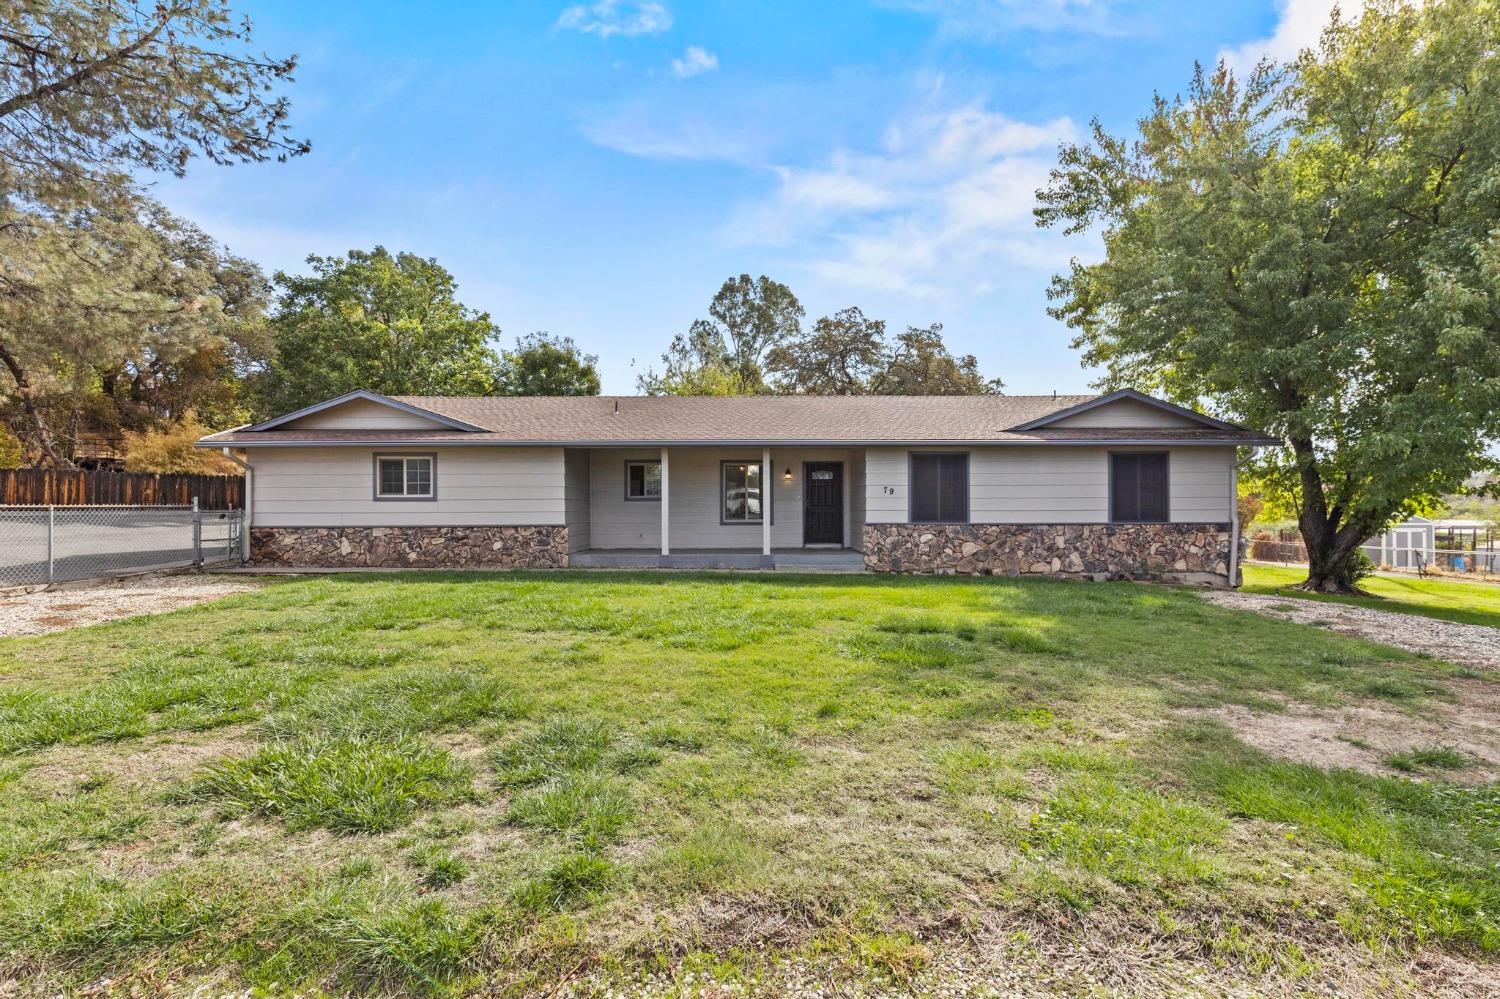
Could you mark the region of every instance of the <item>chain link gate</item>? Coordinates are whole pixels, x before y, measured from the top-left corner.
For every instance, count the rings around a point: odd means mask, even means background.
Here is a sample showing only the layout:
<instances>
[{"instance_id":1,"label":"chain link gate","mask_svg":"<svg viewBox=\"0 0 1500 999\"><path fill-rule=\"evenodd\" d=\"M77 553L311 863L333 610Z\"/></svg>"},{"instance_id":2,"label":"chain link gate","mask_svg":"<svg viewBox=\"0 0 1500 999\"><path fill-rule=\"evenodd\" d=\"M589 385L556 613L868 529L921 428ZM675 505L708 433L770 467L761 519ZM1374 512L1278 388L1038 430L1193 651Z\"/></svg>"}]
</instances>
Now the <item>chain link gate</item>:
<instances>
[{"instance_id":1,"label":"chain link gate","mask_svg":"<svg viewBox=\"0 0 1500 999\"><path fill-rule=\"evenodd\" d=\"M113 506L64 507L58 506L0 506L0 587L36 585L149 569L240 562L243 511L199 511L196 505L165 507Z\"/></svg>"}]
</instances>

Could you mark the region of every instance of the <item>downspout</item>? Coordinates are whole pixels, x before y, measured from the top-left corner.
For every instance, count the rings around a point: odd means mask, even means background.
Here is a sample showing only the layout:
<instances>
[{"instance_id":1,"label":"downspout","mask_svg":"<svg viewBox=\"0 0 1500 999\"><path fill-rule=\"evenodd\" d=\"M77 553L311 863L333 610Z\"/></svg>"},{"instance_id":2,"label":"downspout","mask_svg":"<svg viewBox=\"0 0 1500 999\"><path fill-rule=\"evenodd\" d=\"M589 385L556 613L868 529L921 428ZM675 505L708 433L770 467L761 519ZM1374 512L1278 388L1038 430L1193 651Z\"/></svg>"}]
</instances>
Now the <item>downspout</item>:
<instances>
[{"instance_id":1,"label":"downspout","mask_svg":"<svg viewBox=\"0 0 1500 999\"><path fill-rule=\"evenodd\" d=\"M244 512L241 536L241 550L242 563L248 563L250 559L250 534L253 504L253 466L233 453L229 447L225 447L221 449L226 458L243 469L245 473L245 491Z\"/></svg>"},{"instance_id":2,"label":"downspout","mask_svg":"<svg viewBox=\"0 0 1500 999\"><path fill-rule=\"evenodd\" d=\"M1230 502L1231 548L1229 558L1229 586L1232 590L1239 585L1238 575L1239 569L1239 553L1241 541L1238 507L1238 473L1241 466L1249 462L1254 456L1256 449L1252 447L1244 459L1236 459L1231 468L1230 475Z\"/></svg>"}]
</instances>

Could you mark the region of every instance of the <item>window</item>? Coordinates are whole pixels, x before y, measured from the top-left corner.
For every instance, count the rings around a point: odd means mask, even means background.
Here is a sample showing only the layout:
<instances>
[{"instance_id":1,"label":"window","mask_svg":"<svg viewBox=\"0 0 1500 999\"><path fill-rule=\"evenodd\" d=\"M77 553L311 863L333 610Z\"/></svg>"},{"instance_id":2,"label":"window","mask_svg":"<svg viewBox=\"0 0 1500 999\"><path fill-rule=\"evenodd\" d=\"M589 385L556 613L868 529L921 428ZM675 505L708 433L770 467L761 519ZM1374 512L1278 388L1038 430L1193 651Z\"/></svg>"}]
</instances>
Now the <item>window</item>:
<instances>
[{"instance_id":1,"label":"window","mask_svg":"<svg viewBox=\"0 0 1500 999\"><path fill-rule=\"evenodd\" d=\"M625 499L630 500L660 500L661 488L662 481L660 460L654 461L626 461L626 490Z\"/></svg>"},{"instance_id":2,"label":"window","mask_svg":"<svg viewBox=\"0 0 1500 999\"><path fill-rule=\"evenodd\" d=\"M415 499L427 500L435 498L435 455L375 455L376 468L375 499Z\"/></svg>"},{"instance_id":3,"label":"window","mask_svg":"<svg viewBox=\"0 0 1500 999\"><path fill-rule=\"evenodd\" d=\"M1168 457L1167 453L1111 453L1110 458L1110 518L1112 522L1161 523L1169 521Z\"/></svg>"},{"instance_id":4,"label":"window","mask_svg":"<svg viewBox=\"0 0 1500 999\"><path fill-rule=\"evenodd\" d=\"M761 482L762 468L758 461L727 461L721 463L722 503L722 523L761 523L763 516L762 486Z\"/></svg>"},{"instance_id":5,"label":"window","mask_svg":"<svg viewBox=\"0 0 1500 999\"><path fill-rule=\"evenodd\" d=\"M910 458L910 515L912 522L963 523L968 522L968 455L964 453L913 453Z\"/></svg>"}]
</instances>

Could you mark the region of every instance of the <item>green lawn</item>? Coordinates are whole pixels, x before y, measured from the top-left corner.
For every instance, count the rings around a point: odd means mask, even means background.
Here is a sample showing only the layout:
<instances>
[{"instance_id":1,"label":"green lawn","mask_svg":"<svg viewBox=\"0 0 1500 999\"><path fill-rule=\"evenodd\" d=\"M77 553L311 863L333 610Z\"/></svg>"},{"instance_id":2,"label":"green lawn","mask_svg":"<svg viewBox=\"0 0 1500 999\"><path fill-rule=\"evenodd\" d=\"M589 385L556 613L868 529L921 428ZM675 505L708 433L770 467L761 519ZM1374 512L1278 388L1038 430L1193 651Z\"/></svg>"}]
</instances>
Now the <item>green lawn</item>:
<instances>
[{"instance_id":1,"label":"green lawn","mask_svg":"<svg viewBox=\"0 0 1500 999\"><path fill-rule=\"evenodd\" d=\"M1278 566L1244 565L1242 591L1335 602L1500 628L1500 584L1434 578L1370 576L1359 584L1371 597L1349 597L1310 593L1293 588L1306 578L1305 570Z\"/></svg>"},{"instance_id":2,"label":"green lawn","mask_svg":"<svg viewBox=\"0 0 1500 999\"><path fill-rule=\"evenodd\" d=\"M1457 669L1311 628L1211 607L1189 591L1137 585L998 580L578 573L304 577L188 610L0 644L0 974L41 995L107 979L116 994L157 994L164 987L345 994L528 995L652 983L664 995L713 994L713 982L776 996L797 975L834 988L923 988L981 953L996 953L1031 986L1073 995L1092 990L1311 993L1364 987L1419 992L1409 955L1434 947L1491 975L1500 945L1500 791L1428 766L1421 780L1337 772L1275 760L1250 749L1202 712L1222 705L1371 704L1416 714L1453 700Z\"/></svg>"}]
</instances>

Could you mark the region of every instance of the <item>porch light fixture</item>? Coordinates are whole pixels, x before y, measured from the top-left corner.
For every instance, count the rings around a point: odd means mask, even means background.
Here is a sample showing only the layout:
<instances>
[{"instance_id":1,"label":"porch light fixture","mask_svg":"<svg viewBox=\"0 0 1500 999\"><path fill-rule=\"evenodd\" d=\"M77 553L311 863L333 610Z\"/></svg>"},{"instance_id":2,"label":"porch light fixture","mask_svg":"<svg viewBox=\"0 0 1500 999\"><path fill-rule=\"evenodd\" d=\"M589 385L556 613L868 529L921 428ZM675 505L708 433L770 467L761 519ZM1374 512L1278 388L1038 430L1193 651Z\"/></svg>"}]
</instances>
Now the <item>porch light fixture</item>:
<instances>
[{"instance_id":1,"label":"porch light fixture","mask_svg":"<svg viewBox=\"0 0 1500 999\"><path fill-rule=\"evenodd\" d=\"M792 481L792 471L788 465L784 472L784 479L787 483Z\"/></svg>"}]
</instances>

